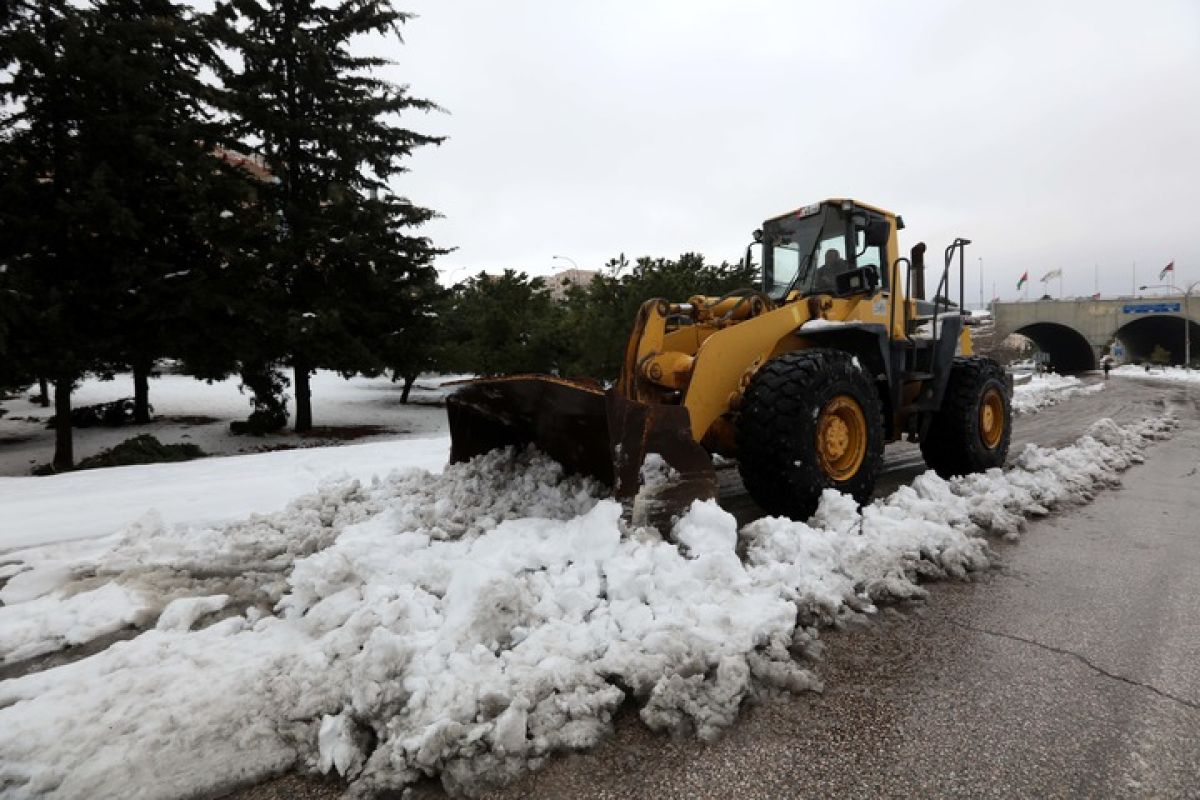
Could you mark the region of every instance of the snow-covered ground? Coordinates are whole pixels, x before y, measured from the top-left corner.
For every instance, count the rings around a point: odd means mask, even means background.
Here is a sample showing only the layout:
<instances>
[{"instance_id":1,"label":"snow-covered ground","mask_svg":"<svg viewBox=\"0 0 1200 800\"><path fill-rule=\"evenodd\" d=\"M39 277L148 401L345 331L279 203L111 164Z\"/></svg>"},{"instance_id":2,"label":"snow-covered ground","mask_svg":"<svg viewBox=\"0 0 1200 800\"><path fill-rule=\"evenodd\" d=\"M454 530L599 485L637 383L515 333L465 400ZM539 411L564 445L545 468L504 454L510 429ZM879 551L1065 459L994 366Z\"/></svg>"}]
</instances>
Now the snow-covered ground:
<instances>
[{"instance_id":1,"label":"snow-covered ground","mask_svg":"<svg viewBox=\"0 0 1200 800\"><path fill-rule=\"evenodd\" d=\"M1161 380L1183 383L1200 383L1200 369L1194 369L1186 370L1179 366L1159 367L1152 367L1149 371L1143 366L1129 364L1120 366L1112 370L1112 375L1124 378L1139 378Z\"/></svg>"},{"instance_id":2,"label":"snow-covered ground","mask_svg":"<svg viewBox=\"0 0 1200 800\"><path fill-rule=\"evenodd\" d=\"M0 682L0 796L25 797L138 796L167 798L220 790L290 768L335 769L362 790L404 786L427 774L467 789L534 767L552 751L592 746L607 733L616 708L632 697L650 728L710 737L734 721L744 700L775 691L820 689L803 659L816 654L818 626L874 610L879 602L923 595L919 578L960 577L989 566L992 556L983 534L1016 536L1025 518L1090 500L1174 426L1172 418L1158 418L1123 427L1102 419L1074 444L1056 450L1030 445L1010 458L1009 468L945 482L930 472L860 511L849 498L830 491L808 523L766 517L740 529L714 502L696 503L666 538L623 522L621 508L590 481L563 477L558 466L533 453L494 453L436 474L413 468L373 480L330 483L272 514L212 524L200 505L147 516L108 537L38 547L0 555L0 658L12 664L135 625L141 633L76 661ZM164 496L188 486L159 479Z\"/></svg>"},{"instance_id":3,"label":"snow-covered ground","mask_svg":"<svg viewBox=\"0 0 1200 800\"><path fill-rule=\"evenodd\" d=\"M1013 391L1012 406L1015 414L1026 414L1033 413L1079 394L1088 394L1100 391L1105 387L1103 383L1084 384L1078 377L1048 373L1030 375L1027 379L1016 384Z\"/></svg>"},{"instance_id":4,"label":"snow-covered ground","mask_svg":"<svg viewBox=\"0 0 1200 800\"><path fill-rule=\"evenodd\" d=\"M339 478L369 480L399 467L416 467L439 472L449 457L449 439L446 435L330 447L318 447L176 463L129 466L80 471L42 477L0 478L0 560L5 550L30 545L101 536L122 529L152 511L164 525L205 525L281 510L295 497L316 491L323 482Z\"/></svg>"},{"instance_id":5,"label":"snow-covered ground","mask_svg":"<svg viewBox=\"0 0 1200 800\"><path fill-rule=\"evenodd\" d=\"M94 427L75 430L75 452L77 461L141 433L150 433L165 443L193 442L210 455L244 454L288 447L308 447L332 444L351 434L358 441L379 441L439 435L446 431L445 410L440 406L446 392L442 384L463 376L424 376L415 384L408 405L400 402L402 386L385 377L345 379L335 373L320 370L312 379L314 425L341 429L316 431L313 435L299 436L288 431L261 437L230 435L228 423L248 416L250 396L239 391L240 379L234 378L209 384L184 375L165 373L150 381L150 399L156 419L150 424L112 428ZM53 452L54 433L45 426L53 411L28 401L36 387L0 404L8 413L0 418L0 475L28 475L34 466L50 462ZM132 397L132 377L120 373L111 382L88 377L73 395L73 406L78 407ZM294 414L294 402L289 401L288 410Z\"/></svg>"}]
</instances>

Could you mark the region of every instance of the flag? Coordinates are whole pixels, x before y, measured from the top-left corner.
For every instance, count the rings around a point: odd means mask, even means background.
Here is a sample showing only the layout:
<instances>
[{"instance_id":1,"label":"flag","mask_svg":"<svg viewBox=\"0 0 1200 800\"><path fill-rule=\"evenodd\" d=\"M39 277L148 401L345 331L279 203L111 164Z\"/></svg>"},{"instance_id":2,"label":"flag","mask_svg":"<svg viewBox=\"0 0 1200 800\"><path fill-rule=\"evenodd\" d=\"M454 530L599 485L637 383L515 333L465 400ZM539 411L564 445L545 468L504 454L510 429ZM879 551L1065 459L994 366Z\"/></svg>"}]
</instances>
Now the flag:
<instances>
[{"instance_id":1,"label":"flag","mask_svg":"<svg viewBox=\"0 0 1200 800\"><path fill-rule=\"evenodd\" d=\"M1017 289L1020 290L1028 280L1029 276L1028 271L1026 271L1019 280L1017 284Z\"/></svg>"},{"instance_id":2,"label":"flag","mask_svg":"<svg viewBox=\"0 0 1200 800\"><path fill-rule=\"evenodd\" d=\"M1163 280L1169 272L1172 273L1175 271L1174 266L1174 262L1172 261L1165 267L1160 271L1159 280Z\"/></svg>"},{"instance_id":3,"label":"flag","mask_svg":"<svg viewBox=\"0 0 1200 800\"><path fill-rule=\"evenodd\" d=\"M1091 299L1096 300L1100 299L1101 297L1101 293L1099 292L1095 292L1091 297Z\"/></svg>"},{"instance_id":4,"label":"flag","mask_svg":"<svg viewBox=\"0 0 1200 800\"><path fill-rule=\"evenodd\" d=\"M1063 273L1061 269L1056 269L1058 270L1053 270L1044 275L1040 282L1044 283L1049 280L1055 278L1061 278Z\"/></svg>"}]
</instances>

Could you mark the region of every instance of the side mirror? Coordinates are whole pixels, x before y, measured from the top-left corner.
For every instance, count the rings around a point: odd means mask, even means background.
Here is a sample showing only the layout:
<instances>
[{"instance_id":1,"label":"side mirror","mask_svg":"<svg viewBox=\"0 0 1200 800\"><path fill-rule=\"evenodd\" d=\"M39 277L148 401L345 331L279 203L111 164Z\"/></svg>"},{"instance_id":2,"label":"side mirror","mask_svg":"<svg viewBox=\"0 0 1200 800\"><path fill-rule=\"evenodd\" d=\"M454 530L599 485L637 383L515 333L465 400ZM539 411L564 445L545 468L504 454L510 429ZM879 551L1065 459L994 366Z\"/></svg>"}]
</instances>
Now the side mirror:
<instances>
[{"instance_id":1,"label":"side mirror","mask_svg":"<svg viewBox=\"0 0 1200 800\"><path fill-rule=\"evenodd\" d=\"M748 268L754 264L753 255L753 250L756 245L760 247L762 246L761 241L757 240L747 246L743 263L743 267ZM757 231L755 232L761 235L761 232ZM761 268L761 259L759 265Z\"/></svg>"},{"instance_id":2,"label":"side mirror","mask_svg":"<svg viewBox=\"0 0 1200 800\"><path fill-rule=\"evenodd\" d=\"M891 234L891 226L887 219L883 217L872 217L868 222L865 229L865 242L868 247L875 246L885 247Z\"/></svg>"}]
</instances>

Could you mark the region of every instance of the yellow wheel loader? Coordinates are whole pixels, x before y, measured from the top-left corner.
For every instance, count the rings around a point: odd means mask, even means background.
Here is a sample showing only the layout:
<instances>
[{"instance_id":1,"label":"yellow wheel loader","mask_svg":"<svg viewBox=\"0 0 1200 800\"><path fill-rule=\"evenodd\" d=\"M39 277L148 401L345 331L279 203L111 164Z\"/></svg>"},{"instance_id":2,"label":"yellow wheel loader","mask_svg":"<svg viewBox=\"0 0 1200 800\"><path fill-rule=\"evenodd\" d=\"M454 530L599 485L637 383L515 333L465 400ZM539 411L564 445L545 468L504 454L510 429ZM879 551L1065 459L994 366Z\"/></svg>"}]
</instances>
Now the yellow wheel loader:
<instances>
[{"instance_id":1,"label":"yellow wheel loader","mask_svg":"<svg viewBox=\"0 0 1200 800\"><path fill-rule=\"evenodd\" d=\"M654 491L643 520L663 527L694 500L716 496L713 454L735 459L748 494L766 513L804 519L813 513L823 489L833 488L868 502L881 466L883 445L905 436L919 443L927 464L945 477L1003 465L1010 442L1012 378L993 360L974 356L962 293L965 238L950 244L932 301L925 298L925 244L915 246L909 259L898 255L899 215L850 199L830 199L767 220L754 236L761 249L762 284L720 297L693 296L685 302L647 299L635 320L620 376L614 385L542 375L514 375L470 381L447 399L454 463L500 447L534 445L572 471L589 474L612 485L618 498L632 501L644 487ZM957 254L958 304L949 301L950 278Z\"/></svg>"}]
</instances>

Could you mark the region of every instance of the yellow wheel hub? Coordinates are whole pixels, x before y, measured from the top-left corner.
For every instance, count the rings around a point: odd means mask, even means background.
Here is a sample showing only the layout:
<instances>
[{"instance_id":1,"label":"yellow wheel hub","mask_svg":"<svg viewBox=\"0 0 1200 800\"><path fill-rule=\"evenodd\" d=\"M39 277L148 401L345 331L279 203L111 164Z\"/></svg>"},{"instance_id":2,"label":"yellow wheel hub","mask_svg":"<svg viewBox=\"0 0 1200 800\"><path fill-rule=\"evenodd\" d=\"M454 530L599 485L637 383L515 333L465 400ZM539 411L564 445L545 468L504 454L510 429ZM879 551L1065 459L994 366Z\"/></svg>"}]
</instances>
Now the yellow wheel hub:
<instances>
[{"instance_id":1,"label":"yellow wheel hub","mask_svg":"<svg viewBox=\"0 0 1200 800\"><path fill-rule=\"evenodd\" d=\"M979 426L981 439L986 448L995 449L1001 440L1005 425L1004 403L1003 398L998 390L993 387L986 390L981 400Z\"/></svg>"},{"instance_id":2,"label":"yellow wheel hub","mask_svg":"<svg viewBox=\"0 0 1200 800\"><path fill-rule=\"evenodd\" d=\"M822 409L817 420L817 455L822 470L834 480L841 481L851 478L858 472L864 460L867 448L867 425L861 405L850 395L839 395L830 400Z\"/></svg>"}]
</instances>

